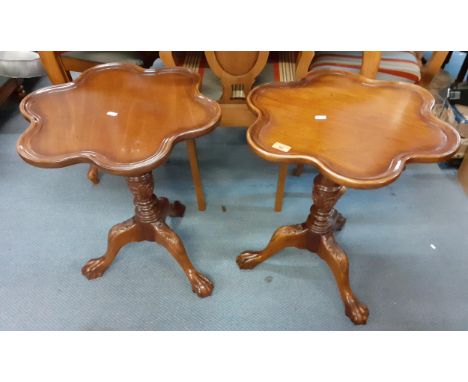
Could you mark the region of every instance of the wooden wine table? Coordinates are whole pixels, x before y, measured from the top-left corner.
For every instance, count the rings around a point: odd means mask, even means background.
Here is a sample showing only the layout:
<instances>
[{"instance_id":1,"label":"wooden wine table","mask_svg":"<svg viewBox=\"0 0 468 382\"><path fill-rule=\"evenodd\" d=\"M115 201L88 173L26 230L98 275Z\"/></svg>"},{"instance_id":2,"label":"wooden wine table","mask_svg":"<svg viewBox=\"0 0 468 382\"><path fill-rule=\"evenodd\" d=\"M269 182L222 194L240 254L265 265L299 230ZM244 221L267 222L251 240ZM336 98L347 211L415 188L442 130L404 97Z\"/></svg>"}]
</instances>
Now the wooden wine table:
<instances>
[{"instance_id":1,"label":"wooden wine table","mask_svg":"<svg viewBox=\"0 0 468 382\"><path fill-rule=\"evenodd\" d=\"M166 216L183 216L185 208L179 201L170 204L166 198L154 196L152 170L166 161L174 144L181 140L199 137L212 131L220 118L220 108L217 103L200 94L198 87L200 80L199 76L183 68L148 70L129 64L105 64L87 70L76 81L39 90L27 96L21 103L21 113L32 123L17 142L17 151L25 161L35 166L53 168L85 162L94 164L103 171L127 177L128 186L134 197L135 216L111 228L108 237L108 247L104 256L88 261L81 271L89 279L100 277L112 263L121 247L130 242L153 241L165 247L177 261L187 276L194 292L203 297L210 295L213 287L212 282L194 268L179 237L165 222Z\"/></svg>"},{"instance_id":2,"label":"wooden wine table","mask_svg":"<svg viewBox=\"0 0 468 382\"><path fill-rule=\"evenodd\" d=\"M247 251L238 256L237 263L241 269L252 269L286 247L296 247L317 253L329 266L336 280L345 308L346 315L356 324L366 324L369 309L355 296L350 286L347 254L336 243L333 232L342 228L346 220L334 207L347 188L368 189L382 187L396 180L409 162L437 162L448 158L459 148L460 136L452 127L433 116L431 112L434 100L430 93L419 86L402 83L370 80L358 75L337 71L323 71L309 74L301 82L281 84L269 84L257 87L249 95L247 100L250 108L257 114L257 119L249 129L247 135L248 143L255 153L268 161L314 165L320 173L315 177L312 196L313 202L309 215L304 223L281 227L275 231L266 248L260 251Z\"/></svg>"}]
</instances>

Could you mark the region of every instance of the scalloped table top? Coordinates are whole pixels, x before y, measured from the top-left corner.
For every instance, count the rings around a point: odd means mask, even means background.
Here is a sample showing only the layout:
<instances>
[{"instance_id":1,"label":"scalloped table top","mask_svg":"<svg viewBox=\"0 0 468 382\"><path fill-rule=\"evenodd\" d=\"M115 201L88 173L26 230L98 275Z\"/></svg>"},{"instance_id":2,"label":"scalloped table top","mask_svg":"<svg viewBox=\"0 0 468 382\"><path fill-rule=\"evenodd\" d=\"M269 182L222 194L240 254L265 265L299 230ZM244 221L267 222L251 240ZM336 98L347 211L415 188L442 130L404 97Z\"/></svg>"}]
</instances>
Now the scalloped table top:
<instances>
[{"instance_id":1,"label":"scalloped table top","mask_svg":"<svg viewBox=\"0 0 468 382\"><path fill-rule=\"evenodd\" d=\"M435 162L449 158L457 149L460 143L460 136L451 126L435 117L431 111L435 100L428 91L416 85L394 82L371 80L359 75L342 71L321 71L308 74L303 80L293 83L276 83L263 85L252 90L247 99L249 106L257 115L257 119L248 130L247 139L253 150L262 157L275 162L300 163L312 165L336 183L353 188L376 188L392 182L401 174L407 162Z\"/></svg>"},{"instance_id":2,"label":"scalloped table top","mask_svg":"<svg viewBox=\"0 0 468 382\"><path fill-rule=\"evenodd\" d=\"M33 92L22 101L20 108L25 118L32 123L18 140L17 151L24 160L39 167L61 167L81 162L93 163L111 173L130 176L140 174L151 170L166 160L174 144L180 140L199 137L214 129L221 115L220 107L217 103L200 94L198 87L200 80L198 75L183 68L167 68L155 70L145 70L132 64L103 64L83 72L74 82L52 86Z\"/></svg>"}]
</instances>

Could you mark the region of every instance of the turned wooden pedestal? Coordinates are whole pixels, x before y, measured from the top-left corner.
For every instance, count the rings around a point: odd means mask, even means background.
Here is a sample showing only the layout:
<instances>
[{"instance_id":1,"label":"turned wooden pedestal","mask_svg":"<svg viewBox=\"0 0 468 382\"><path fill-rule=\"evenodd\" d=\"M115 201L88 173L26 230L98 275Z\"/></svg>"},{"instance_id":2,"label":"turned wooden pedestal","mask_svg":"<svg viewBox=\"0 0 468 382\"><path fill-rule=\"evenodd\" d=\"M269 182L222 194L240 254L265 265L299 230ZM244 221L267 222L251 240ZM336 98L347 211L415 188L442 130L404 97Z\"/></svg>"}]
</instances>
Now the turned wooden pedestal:
<instances>
[{"instance_id":1,"label":"turned wooden pedestal","mask_svg":"<svg viewBox=\"0 0 468 382\"><path fill-rule=\"evenodd\" d=\"M319 174L314 180L313 199L313 204L306 222L299 224L280 227L274 233L267 246L262 251L246 251L237 257L237 264L242 269L251 269L287 247L294 247L308 250L317 254L328 264L334 276L345 307L345 314L356 324L365 324L369 313L367 308L354 294L350 286L349 277L349 264L347 255L335 241L333 231L342 229L346 220L334 207L339 198L346 191L345 187L338 185Z\"/></svg>"},{"instance_id":2,"label":"turned wooden pedestal","mask_svg":"<svg viewBox=\"0 0 468 382\"><path fill-rule=\"evenodd\" d=\"M129 188L134 195L135 215L129 219L112 227L108 235L108 247L104 256L90 260L82 267L82 273L89 279L94 279L103 275L106 270L112 263L122 247L130 242L152 241L164 247L174 258L179 264L185 273L195 293L200 297L205 297L211 294L213 285L208 278L197 271L191 262L180 238L165 222L166 216L179 217L184 216L185 206L179 202L169 203L168 199L163 197L158 198L153 192L153 178L151 172L143 175L127 178Z\"/></svg>"}]
</instances>

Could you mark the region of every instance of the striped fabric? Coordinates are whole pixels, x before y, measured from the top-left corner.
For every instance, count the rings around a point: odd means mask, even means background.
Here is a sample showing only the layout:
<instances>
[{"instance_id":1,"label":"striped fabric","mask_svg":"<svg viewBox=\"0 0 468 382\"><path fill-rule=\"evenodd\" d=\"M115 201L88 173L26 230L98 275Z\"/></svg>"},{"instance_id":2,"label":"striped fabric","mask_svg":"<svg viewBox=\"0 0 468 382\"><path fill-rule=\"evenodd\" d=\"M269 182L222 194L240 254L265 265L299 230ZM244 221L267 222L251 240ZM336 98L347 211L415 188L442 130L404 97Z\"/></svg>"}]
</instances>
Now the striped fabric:
<instances>
[{"instance_id":1,"label":"striped fabric","mask_svg":"<svg viewBox=\"0 0 468 382\"><path fill-rule=\"evenodd\" d=\"M221 98L222 88L220 81L209 67L203 52L187 52L182 55L176 55L176 64L187 68L199 74L202 80L202 85L201 89L202 93L213 99ZM263 83L278 81L286 82L294 80L295 72L295 66L296 54L293 52L271 52L269 56L268 62L261 74L257 78L254 86ZM232 99L245 99L246 96L242 84L234 84L232 90Z\"/></svg>"},{"instance_id":2,"label":"striped fabric","mask_svg":"<svg viewBox=\"0 0 468 382\"><path fill-rule=\"evenodd\" d=\"M412 52L401 52L382 52L380 66L376 78L380 80L400 81L416 83L420 80L421 76L420 66L416 55ZM359 73L362 65L362 52L316 52L315 56L309 71L329 69L330 70L336 69L349 71Z\"/></svg>"}]
</instances>

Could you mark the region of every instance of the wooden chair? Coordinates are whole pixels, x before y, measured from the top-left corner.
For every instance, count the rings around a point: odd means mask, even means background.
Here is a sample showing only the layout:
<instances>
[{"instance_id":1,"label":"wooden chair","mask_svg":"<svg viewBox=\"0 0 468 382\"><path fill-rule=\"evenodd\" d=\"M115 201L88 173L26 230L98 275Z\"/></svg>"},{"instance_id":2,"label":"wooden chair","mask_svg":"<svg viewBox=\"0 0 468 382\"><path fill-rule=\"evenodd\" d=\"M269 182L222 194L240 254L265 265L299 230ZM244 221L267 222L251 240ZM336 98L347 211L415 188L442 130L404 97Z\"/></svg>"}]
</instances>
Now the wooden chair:
<instances>
[{"instance_id":1,"label":"wooden chair","mask_svg":"<svg viewBox=\"0 0 468 382\"><path fill-rule=\"evenodd\" d=\"M246 96L254 84L276 81L292 81L301 79L306 73L313 58L314 52L279 52L251 51L208 51L203 55L199 52L160 52L160 56L164 63L169 66L178 65L186 66L199 73L204 78L209 77L212 73L219 81L222 89L220 94L216 94L211 87L203 86L208 81L202 81L202 91L210 97L217 97L222 111L220 126L225 127L249 127L255 120L255 116L248 108L246 102ZM275 211L280 211L284 190L284 184L287 172L287 165L279 165L279 173L275 207Z\"/></svg>"},{"instance_id":2,"label":"wooden chair","mask_svg":"<svg viewBox=\"0 0 468 382\"><path fill-rule=\"evenodd\" d=\"M82 72L94 66L105 63L116 62L127 62L142 66L149 67L157 57L157 53L149 52L132 52L126 51L124 52L74 51L65 52L61 51L40 51L39 53L44 68L50 80L54 84L59 84L68 82L72 80L70 72ZM90 165L88 173L88 179L95 184L99 183L99 174L96 166Z\"/></svg>"},{"instance_id":3,"label":"wooden chair","mask_svg":"<svg viewBox=\"0 0 468 382\"><path fill-rule=\"evenodd\" d=\"M365 51L363 52L317 52L314 59L311 64L309 70L312 71L328 69L336 69L356 72L360 72L363 76L374 79L411 82L427 88L434 78L439 72L449 52L447 51L434 51L428 62L424 63L422 59L423 52L393 52ZM294 176L300 176L305 165L297 165L293 172Z\"/></svg>"}]
</instances>

